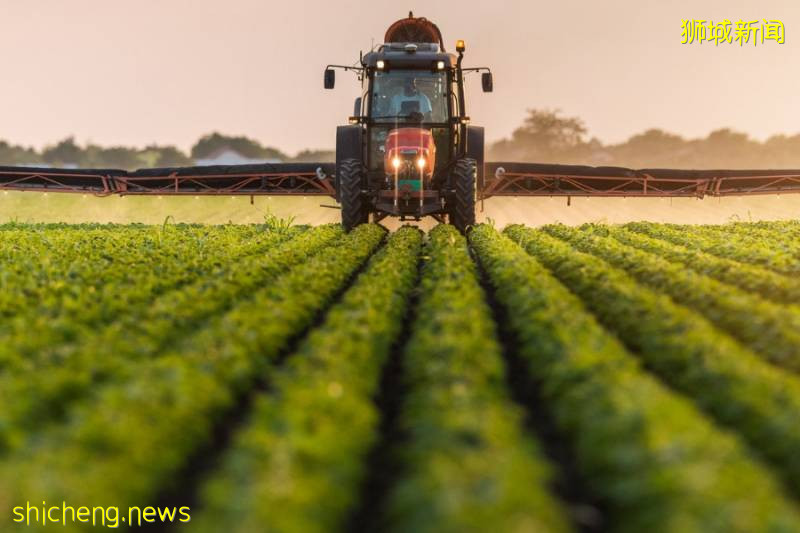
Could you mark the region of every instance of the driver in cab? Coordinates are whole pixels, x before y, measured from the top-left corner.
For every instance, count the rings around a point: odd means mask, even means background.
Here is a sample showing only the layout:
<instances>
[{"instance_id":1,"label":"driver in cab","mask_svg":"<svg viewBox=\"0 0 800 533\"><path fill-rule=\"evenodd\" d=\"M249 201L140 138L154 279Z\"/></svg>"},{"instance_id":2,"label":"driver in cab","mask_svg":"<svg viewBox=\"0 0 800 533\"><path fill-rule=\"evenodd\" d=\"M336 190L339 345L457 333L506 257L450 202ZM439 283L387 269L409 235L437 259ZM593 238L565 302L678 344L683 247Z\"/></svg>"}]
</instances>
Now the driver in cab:
<instances>
[{"instance_id":1,"label":"driver in cab","mask_svg":"<svg viewBox=\"0 0 800 533\"><path fill-rule=\"evenodd\" d=\"M421 113L425 116L429 116L432 111L431 103L428 97L417 89L415 78L410 78L404 85L403 91L393 96L391 100L390 107L394 115L406 116L415 113Z\"/></svg>"}]
</instances>

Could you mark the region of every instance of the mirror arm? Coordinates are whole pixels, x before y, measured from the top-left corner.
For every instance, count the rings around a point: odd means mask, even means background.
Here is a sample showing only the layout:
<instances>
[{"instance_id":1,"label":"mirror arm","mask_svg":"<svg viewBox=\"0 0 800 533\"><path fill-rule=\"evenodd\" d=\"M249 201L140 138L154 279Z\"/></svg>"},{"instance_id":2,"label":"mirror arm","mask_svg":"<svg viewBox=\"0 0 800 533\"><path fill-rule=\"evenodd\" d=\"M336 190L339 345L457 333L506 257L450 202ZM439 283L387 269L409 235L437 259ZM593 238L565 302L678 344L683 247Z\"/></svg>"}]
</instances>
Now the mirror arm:
<instances>
[{"instance_id":1,"label":"mirror arm","mask_svg":"<svg viewBox=\"0 0 800 533\"><path fill-rule=\"evenodd\" d=\"M341 65L335 65L331 64L326 66L326 70L328 69L337 68L342 69L346 71L354 71L360 73L358 74L363 73L364 69L364 67L357 67Z\"/></svg>"}]
</instances>

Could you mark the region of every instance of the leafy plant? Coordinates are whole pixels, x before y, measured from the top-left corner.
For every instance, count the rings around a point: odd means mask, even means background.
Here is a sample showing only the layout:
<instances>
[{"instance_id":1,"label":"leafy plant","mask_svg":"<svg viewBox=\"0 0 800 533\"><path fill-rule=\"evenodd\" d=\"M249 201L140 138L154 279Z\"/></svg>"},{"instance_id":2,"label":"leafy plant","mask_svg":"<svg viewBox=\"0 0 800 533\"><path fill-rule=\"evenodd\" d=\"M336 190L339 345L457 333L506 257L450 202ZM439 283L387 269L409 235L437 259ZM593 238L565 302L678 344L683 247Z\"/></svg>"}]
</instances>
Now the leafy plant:
<instances>
[{"instance_id":1,"label":"leafy plant","mask_svg":"<svg viewBox=\"0 0 800 533\"><path fill-rule=\"evenodd\" d=\"M546 268L509 239L486 226L478 226L469 239L509 320L530 373L540 382L546 409L553 413L556 424L571 444L580 470L594 495L610 508L611 529L630 531L743 531L791 528L800 520L792 504L784 498L774 476L757 463L735 436L720 430L685 397L671 391L646 371L612 334L601 327L579 298L558 282ZM546 265L565 265L573 255L580 255L536 231L514 226L506 231L513 240L528 245L534 256L544 256ZM586 267L586 276L603 284L604 277ZM601 293L597 306L615 305Z\"/></svg>"},{"instance_id":2,"label":"leafy plant","mask_svg":"<svg viewBox=\"0 0 800 533\"><path fill-rule=\"evenodd\" d=\"M690 398L718 421L742 436L761 457L769 461L787 486L800 494L800 460L796 452L800 444L800 427L795 421L800 408L800 379L766 362L717 329L701 315L677 304L667 296L637 283L628 275L599 258L577 251L566 243L541 231L511 225L505 232L548 268L561 282L578 295L604 326L614 333L664 381Z\"/></svg>"},{"instance_id":3,"label":"leafy plant","mask_svg":"<svg viewBox=\"0 0 800 533\"><path fill-rule=\"evenodd\" d=\"M285 232L292 226L296 218L297 217L292 216L285 218L278 217L268 209L264 216L264 225L268 230L278 232Z\"/></svg>"},{"instance_id":4,"label":"leafy plant","mask_svg":"<svg viewBox=\"0 0 800 533\"><path fill-rule=\"evenodd\" d=\"M638 281L670 296L674 301L699 311L713 323L770 361L795 371L800 371L800 307L779 305L764 299L757 295L729 285L653 254L621 243L615 239L558 225L550 225L543 228L547 232L567 241L579 250L598 256L612 265L623 269Z\"/></svg>"},{"instance_id":5,"label":"leafy plant","mask_svg":"<svg viewBox=\"0 0 800 533\"><path fill-rule=\"evenodd\" d=\"M549 464L530 437L523 433L521 410L510 400L505 381L505 368L491 315L465 240L452 226L440 225L430 231L420 288L420 298L411 336L405 349L404 374L407 391L400 416L402 429L408 438L396 447L405 471L392 489L387 510L387 529L406 532L521 531L568 531L570 527L565 511L549 491L551 472Z\"/></svg>"},{"instance_id":6,"label":"leafy plant","mask_svg":"<svg viewBox=\"0 0 800 533\"><path fill-rule=\"evenodd\" d=\"M249 419L226 454L222 467L211 477L204 490L204 513L192 519L198 531L251 531L264 528L279 531L325 532L343 529L345 519L355 505L365 474L367 452L376 444L380 414L373 400L378 388L382 368L399 333L416 278L417 262L422 240L420 232L413 228L402 228L392 236L385 247L371 259L366 269L282 369L274 374L269 391L259 395ZM243 510L239 505L243 500L260 502Z\"/></svg>"}]
</instances>

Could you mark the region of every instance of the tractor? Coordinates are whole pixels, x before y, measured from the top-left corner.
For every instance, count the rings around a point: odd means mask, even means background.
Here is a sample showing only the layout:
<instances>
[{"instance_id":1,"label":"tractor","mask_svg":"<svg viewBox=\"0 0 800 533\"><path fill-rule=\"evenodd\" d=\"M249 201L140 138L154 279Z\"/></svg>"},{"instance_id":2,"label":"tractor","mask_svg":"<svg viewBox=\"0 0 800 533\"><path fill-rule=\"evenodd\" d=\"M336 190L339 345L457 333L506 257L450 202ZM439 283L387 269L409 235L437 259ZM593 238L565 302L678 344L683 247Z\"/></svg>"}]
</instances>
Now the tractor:
<instances>
[{"instance_id":1,"label":"tractor","mask_svg":"<svg viewBox=\"0 0 800 533\"><path fill-rule=\"evenodd\" d=\"M456 41L456 55L446 52L439 28L426 18L409 16L392 24L385 34L384 42L359 58L359 66L327 65L324 74L324 88L334 89L336 68L356 72L362 87L348 125L338 127L336 136L335 197L341 208L342 224L347 231L372 219L377 222L388 216L398 217L402 220L418 220L430 215L441 222L449 222L462 232L475 223L476 190L482 190L484 175L484 128L470 125L465 106L464 73L482 72L482 88L485 93L493 90L492 72L487 67L463 68L464 40Z\"/></svg>"},{"instance_id":2,"label":"tractor","mask_svg":"<svg viewBox=\"0 0 800 533\"><path fill-rule=\"evenodd\" d=\"M572 197L692 197L800 193L800 169L694 170L548 164L528 162L498 161L484 163L484 129L470 125L465 110L464 73L481 72L482 90L492 92L492 72L487 68L462 68L465 43L457 40L456 55L447 53L438 26L411 13L388 28L383 43L361 56L352 66L328 65L324 73L324 88L334 89L336 68L357 72L362 88L348 125L337 128L335 162L287 162L128 170L116 169L82 169L0 166L0 190L54 192L106 195L220 195L257 196L320 196L336 198L341 211L343 226L348 230L371 219L377 222L390 215L413 221L429 215L441 222L448 221L464 233L475 221L476 192L480 200L502 196L521 197L566 196L568 206Z\"/></svg>"}]
</instances>

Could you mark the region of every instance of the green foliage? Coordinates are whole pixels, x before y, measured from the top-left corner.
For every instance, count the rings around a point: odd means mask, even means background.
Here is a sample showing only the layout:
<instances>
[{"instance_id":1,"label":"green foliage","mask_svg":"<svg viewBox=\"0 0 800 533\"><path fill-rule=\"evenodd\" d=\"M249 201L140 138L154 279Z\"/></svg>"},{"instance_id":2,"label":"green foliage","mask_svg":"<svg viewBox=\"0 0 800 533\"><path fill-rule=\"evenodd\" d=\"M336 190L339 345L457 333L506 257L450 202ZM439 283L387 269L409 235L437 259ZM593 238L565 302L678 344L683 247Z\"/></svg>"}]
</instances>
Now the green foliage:
<instances>
[{"instance_id":1,"label":"green foliage","mask_svg":"<svg viewBox=\"0 0 800 533\"><path fill-rule=\"evenodd\" d=\"M771 240L743 238L733 235L721 236L708 233L697 227L673 227L669 225L639 222L626 224L625 228L687 247L700 250L721 257L750 264L759 265L784 275L797 276L800 272L800 258L775 246Z\"/></svg>"},{"instance_id":2,"label":"green foliage","mask_svg":"<svg viewBox=\"0 0 800 533\"><path fill-rule=\"evenodd\" d=\"M472 228L468 242L450 226L435 227L425 244L419 231L406 227L388 238L380 226L366 224L345 235L338 224L309 228L269 216L250 226L177 224L169 217L155 225L0 224L0 505L7 510L26 501L98 506L158 505L171 495L194 497L192 527L205 531L343 531L375 500L381 504L367 511L375 529L402 531L558 531L586 525L612 531L800 531L797 505L785 493L800 497L800 377L764 361L765 357L796 370L797 281L788 275L799 255L800 222L734 223L721 226L551 226L542 231L514 225L500 235L489 223ZM569 502L553 479L551 460L540 452L531 431L568 448ZM516 363L515 387L535 386L536 400L518 406L510 399L503 347ZM508 323L499 336L489 303ZM11 530L11 513L0 514L0 530ZM390 471L369 471L376 456ZM380 492L360 502L375 480ZM392 352L402 369L385 366ZM56 527L81 532L85 523ZM484 272L489 298L478 282Z\"/></svg>"},{"instance_id":3,"label":"green foliage","mask_svg":"<svg viewBox=\"0 0 800 533\"><path fill-rule=\"evenodd\" d=\"M127 306L130 310L104 327L97 328L89 313L80 316L82 322L71 313L61 316L57 315L33 337L25 327L34 316L28 316L16 321L20 331L5 336L6 342L0 351L9 361L4 374L0 376L0 401L7 402L8 408L0 412L0 435L8 445L24 445L27 433L62 415L74 402L86 400L100 384L128 379L140 361L156 355L200 327L212 317L230 308L239 299L330 245L342 233L337 226L318 227L285 243L291 235L278 235L260 232L263 238L252 240L238 252L230 245L220 252L224 257L211 255L205 264L220 263L209 272L210 279L196 279L197 271L188 270L183 275L192 275L191 280L171 278L173 285L159 294L149 294L139 285L131 288L139 303L130 298L114 299L111 303ZM88 310L94 305L85 298L82 304Z\"/></svg>"},{"instance_id":4,"label":"green foliage","mask_svg":"<svg viewBox=\"0 0 800 533\"><path fill-rule=\"evenodd\" d=\"M653 254L623 244L613 238L601 236L560 225L553 225L542 228L547 232L567 241L580 250L598 256L612 265L624 269L636 280L668 295L676 302L695 309L703 314L709 321L733 336L768 360L795 371L800 371L800 307L779 305L736 287L726 284Z\"/></svg>"},{"instance_id":5,"label":"green foliage","mask_svg":"<svg viewBox=\"0 0 800 533\"><path fill-rule=\"evenodd\" d=\"M519 247L484 224L473 231L469 238L490 280L500 304L504 306L529 370L541 384L547 408L553 413L558 428L569 437L583 475L596 496L610 507L613 531L747 531L797 527L799 518L770 474L750 458L747 451L736 438L718 429L686 399L671 392L641 368L636 359L585 310L584 305L535 260ZM526 235L519 227L508 231L513 237L524 239Z\"/></svg>"},{"instance_id":6,"label":"green foliage","mask_svg":"<svg viewBox=\"0 0 800 533\"><path fill-rule=\"evenodd\" d=\"M287 532L340 531L348 512L354 507L364 475L366 454L376 441L380 413L372 399L377 391L382 367L399 333L416 276L422 234L414 228L403 228L393 235L384 249L372 258L367 268L288 362L286 367L274 375L269 392L258 396L251 416L226 455L223 466L212 478L205 489L204 510L194 526L200 531L241 531L270 530Z\"/></svg>"},{"instance_id":7,"label":"green foliage","mask_svg":"<svg viewBox=\"0 0 800 533\"><path fill-rule=\"evenodd\" d=\"M784 224L779 230L765 226L761 226L751 223L733 223L722 225L697 225L693 226L681 225L669 225L678 229L683 229L715 239L730 240L744 246L753 246L768 242L771 248L793 255L796 259L800 257L800 243L798 239L800 235L800 229L795 225Z\"/></svg>"},{"instance_id":8,"label":"green foliage","mask_svg":"<svg viewBox=\"0 0 800 533\"><path fill-rule=\"evenodd\" d=\"M267 229L274 232L285 232L289 230L294 222L295 217L282 218L267 210L264 216L264 224Z\"/></svg>"},{"instance_id":9,"label":"green foliage","mask_svg":"<svg viewBox=\"0 0 800 533\"><path fill-rule=\"evenodd\" d=\"M677 263L697 272L756 294L779 303L790 304L800 303L800 279L778 274L764 267L743 263L677 244L615 226L595 225L583 226L584 230L603 235L610 235L622 243L651 253L669 261ZM774 236L768 232L763 238L772 240ZM749 231L753 232L756 228L749 224Z\"/></svg>"},{"instance_id":10,"label":"green foliage","mask_svg":"<svg viewBox=\"0 0 800 533\"><path fill-rule=\"evenodd\" d=\"M388 530L413 532L520 531L565 531L569 529L563 510L548 492L550 469L539 451L523 434L520 410L509 399L505 384L504 366L490 312L463 237L451 226L440 225L432 230L426 247L418 310L405 352L404 375L408 390L400 417L408 441L397 446L404 466L404 473L391 492L388 514Z\"/></svg>"},{"instance_id":11,"label":"green foliage","mask_svg":"<svg viewBox=\"0 0 800 533\"><path fill-rule=\"evenodd\" d=\"M43 429L22 448L0 459L0 503L5 505L22 498L56 501L66 500L124 507L153 501L196 452L211 441L213 428L226 416L256 380L269 374L277 357L284 351L288 341L308 327L385 237L383 228L373 225L363 225L324 250L238 301L236 306L153 358L142 361L128 379L99 388L92 403L75 407L62 425ZM0 526L6 527L10 515L1 515Z\"/></svg>"},{"instance_id":12,"label":"green foliage","mask_svg":"<svg viewBox=\"0 0 800 533\"><path fill-rule=\"evenodd\" d=\"M581 298L604 326L619 336L629 348L640 356L648 367L666 382L693 399L703 409L747 440L759 456L771 462L786 484L796 493L800 493L800 457L796 452L800 444L800 427L797 423L797 414L800 410L800 380L767 363L715 328L701 315L675 303L667 296L638 284L624 272L611 266L600 258L577 251L564 242L541 231L512 226L504 231L553 272L558 279Z\"/></svg>"}]
</instances>

